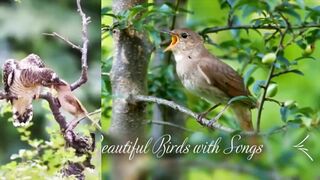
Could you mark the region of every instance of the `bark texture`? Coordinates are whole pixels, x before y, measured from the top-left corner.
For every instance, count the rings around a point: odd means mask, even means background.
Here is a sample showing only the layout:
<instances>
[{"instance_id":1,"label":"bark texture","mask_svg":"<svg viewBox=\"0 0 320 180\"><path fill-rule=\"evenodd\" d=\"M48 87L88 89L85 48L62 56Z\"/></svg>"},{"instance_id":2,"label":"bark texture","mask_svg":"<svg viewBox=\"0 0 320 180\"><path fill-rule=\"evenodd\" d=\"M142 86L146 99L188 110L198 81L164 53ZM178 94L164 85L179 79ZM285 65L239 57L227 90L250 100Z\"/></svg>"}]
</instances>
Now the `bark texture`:
<instances>
[{"instance_id":1,"label":"bark texture","mask_svg":"<svg viewBox=\"0 0 320 180\"><path fill-rule=\"evenodd\" d=\"M114 45L115 45L111 75L111 79L113 98L112 117L111 126L109 130L110 135L116 144L124 144L129 141L135 141L136 138L139 138L139 144L143 143L144 139L144 129L145 125L142 123L145 121L146 109L145 104L141 103L132 104L126 100L130 95L145 94L147 93L147 69L151 51L150 44L145 32L139 32L130 27L124 29L115 29L113 32ZM127 155L119 155L121 154L112 156L112 172L111 179L124 180L128 180L143 179L144 173L139 170L139 163L143 158L136 156L134 160L129 161ZM147 2L144 0L113 0L113 8L114 14L117 14L139 4Z\"/></svg>"}]
</instances>

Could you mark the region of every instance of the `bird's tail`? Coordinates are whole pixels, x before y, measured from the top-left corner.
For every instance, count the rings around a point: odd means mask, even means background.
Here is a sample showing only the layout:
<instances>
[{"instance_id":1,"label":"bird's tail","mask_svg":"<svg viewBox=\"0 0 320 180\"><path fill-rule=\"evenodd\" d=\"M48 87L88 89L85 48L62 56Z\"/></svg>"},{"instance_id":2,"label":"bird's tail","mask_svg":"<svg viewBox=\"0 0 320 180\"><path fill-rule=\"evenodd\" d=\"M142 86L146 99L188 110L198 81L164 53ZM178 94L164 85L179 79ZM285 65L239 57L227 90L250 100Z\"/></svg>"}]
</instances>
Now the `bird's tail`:
<instances>
[{"instance_id":1,"label":"bird's tail","mask_svg":"<svg viewBox=\"0 0 320 180\"><path fill-rule=\"evenodd\" d=\"M235 103L231 106L232 108L232 109L236 115L237 118L240 124L241 129L245 131L254 131L252 120L252 116L250 107L243 103ZM258 145L262 143L262 139L257 136L259 135L251 135L246 138L250 145Z\"/></svg>"},{"instance_id":2,"label":"bird's tail","mask_svg":"<svg viewBox=\"0 0 320 180\"><path fill-rule=\"evenodd\" d=\"M12 101L13 109L12 107L13 119L13 125L16 127L23 126L27 126L28 124L31 120L33 116L33 110L32 105L31 103L25 104L24 104L18 100L14 100Z\"/></svg>"},{"instance_id":3,"label":"bird's tail","mask_svg":"<svg viewBox=\"0 0 320 180\"><path fill-rule=\"evenodd\" d=\"M243 130L250 131L254 131L252 121L252 117L250 108L245 104L241 103L235 103L231 105L231 107L234 112L235 113L238 120L240 124L241 129Z\"/></svg>"}]
</instances>

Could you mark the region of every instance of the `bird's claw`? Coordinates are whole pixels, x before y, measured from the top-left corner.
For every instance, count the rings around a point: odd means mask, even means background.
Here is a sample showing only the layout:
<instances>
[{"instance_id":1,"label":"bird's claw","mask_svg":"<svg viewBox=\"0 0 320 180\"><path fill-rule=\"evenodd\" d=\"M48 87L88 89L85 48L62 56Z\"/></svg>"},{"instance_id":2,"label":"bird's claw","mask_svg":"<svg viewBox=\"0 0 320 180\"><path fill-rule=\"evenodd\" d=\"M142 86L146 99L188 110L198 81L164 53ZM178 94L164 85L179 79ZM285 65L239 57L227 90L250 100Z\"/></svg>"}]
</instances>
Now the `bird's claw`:
<instances>
[{"instance_id":1,"label":"bird's claw","mask_svg":"<svg viewBox=\"0 0 320 180\"><path fill-rule=\"evenodd\" d=\"M201 113L197 115L196 120L199 122L203 122L203 118L207 117L206 116L206 113Z\"/></svg>"},{"instance_id":2,"label":"bird's claw","mask_svg":"<svg viewBox=\"0 0 320 180\"><path fill-rule=\"evenodd\" d=\"M11 94L11 93L6 92L3 94L4 98L5 96L7 100L17 100L19 97ZM2 96L2 95L1 94L1 96Z\"/></svg>"},{"instance_id":3,"label":"bird's claw","mask_svg":"<svg viewBox=\"0 0 320 180\"><path fill-rule=\"evenodd\" d=\"M60 102L58 98L54 98L54 101L55 103L58 107L59 109L61 106Z\"/></svg>"},{"instance_id":4,"label":"bird's claw","mask_svg":"<svg viewBox=\"0 0 320 180\"><path fill-rule=\"evenodd\" d=\"M213 124L217 122L217 120L218 119L214 118L210 120L207 124L208 127L212 127Z\"/></svg>"}]
</instances>

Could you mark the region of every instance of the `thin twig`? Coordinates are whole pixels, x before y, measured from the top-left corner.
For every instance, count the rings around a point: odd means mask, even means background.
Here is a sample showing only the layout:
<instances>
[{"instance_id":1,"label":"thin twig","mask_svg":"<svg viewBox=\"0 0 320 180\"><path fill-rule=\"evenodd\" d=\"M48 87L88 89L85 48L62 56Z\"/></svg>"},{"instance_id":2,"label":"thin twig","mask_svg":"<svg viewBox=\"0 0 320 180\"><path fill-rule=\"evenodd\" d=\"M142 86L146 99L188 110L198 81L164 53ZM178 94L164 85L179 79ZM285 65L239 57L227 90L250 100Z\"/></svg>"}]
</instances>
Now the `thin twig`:
<instances>
[{"instance_id":1,"label":"thin twig","mask_svg":"<svg viewBox=\"0 0 320 180\"><path fill-rule=\"evenodd\" d=\"M73 48L76 49L81 50L81 47L75 44L68 39L61 35L55 32L51 32L53 33L41 33L44 35L55 37L56 37L62 40Z\"/></svg>"}]
</instances>

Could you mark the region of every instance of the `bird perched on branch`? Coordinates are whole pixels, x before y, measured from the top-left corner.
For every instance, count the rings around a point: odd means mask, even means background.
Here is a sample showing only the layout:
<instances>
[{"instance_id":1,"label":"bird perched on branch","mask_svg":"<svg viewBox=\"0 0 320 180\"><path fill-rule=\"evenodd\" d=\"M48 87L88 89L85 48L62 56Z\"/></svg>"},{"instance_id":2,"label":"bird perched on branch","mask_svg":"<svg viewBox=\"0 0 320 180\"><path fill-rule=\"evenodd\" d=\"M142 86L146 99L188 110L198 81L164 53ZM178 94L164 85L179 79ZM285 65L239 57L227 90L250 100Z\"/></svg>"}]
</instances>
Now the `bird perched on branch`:
<instances>
[{"instance_id":1,"label":"bird perched on branch","mask_svg":"<svg viewBox=\"0 0 320 180\"><path fill-rule=\"evenodd\" d=\"M30 54L25 58L19 61L12 59L6 60L2 68L3 72L3 80L5 93L15 98L8 99L12 105L13 121L13 126L26 126L33 116L33 112L32 103L33 99L38 98L40 93L43 86L47 86L53 82L58 78L56 74L52 69L46 68L43 62L40 57L34 54Z\"/></svg>"},{"instance_id":2,"label":"bird perched on branch","mask_svg":"<svg viewBox=\"0 0 320 180\"><path fill-rule=\"evenodd\" d=\"M57 92L57 99L58 99L62 109L69 113L75 117L75 119L71 121L68 125L68 129L72 130L82 119L87 118L97 127L101 129L100 125L88 116L88 112L87 111L76 96L73 94L70 86L67 82L61 79L59 79L53 86L53 87Z\"/></svg>"},{"instance_id":3,"label":"bird perched on branch","mask_svg":"<svg viewBox=\"0 0 320 180\"><path fill-rule=\"evenodd\" d=\"M182 83L186 89L212 103L218 103L227 104L230 99L237 96L248 96L251 94L245 86L242 78L236 71L213 55L205 48L204 43L200 35L188 29L176 29L168 33L171 35L171 44L164 51L172 50L176 63L176 71ZM255 104L242 102L235 102L230 105L240 123L241 129L252 131L253 127L251 119L251 113L250 109L256 106ZM210 121L210 125L214 123L217 118ZM223 113L219 113L220 116ZM228 105L224 107L228 107Z\"/></svg>"}]
</instances>

